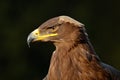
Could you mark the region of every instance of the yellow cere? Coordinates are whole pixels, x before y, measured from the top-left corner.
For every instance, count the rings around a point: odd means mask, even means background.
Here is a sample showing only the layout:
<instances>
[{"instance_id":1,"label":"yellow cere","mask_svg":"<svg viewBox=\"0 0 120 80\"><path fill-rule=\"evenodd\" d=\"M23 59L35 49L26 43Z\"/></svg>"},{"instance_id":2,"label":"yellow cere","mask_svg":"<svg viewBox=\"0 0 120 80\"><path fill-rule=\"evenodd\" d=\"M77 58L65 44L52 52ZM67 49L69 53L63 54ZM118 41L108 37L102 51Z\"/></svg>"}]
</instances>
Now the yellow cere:
<instances>
[{"instance_id":1,"label":"yellow cere","mask_svg":"<svg viewBox=\"0 0 120 80\"><path fill-rule=\"evenodd\" d=\"M49 34L40 35L40 33L38 29L37 29L35 30L34 30L32 34L36 37L35 41L40 40L42 40L48 37L55 36L59 35L57 33L53 33Z\"/></svg>"},{"instance_id":2,"label":"yellow cere","mask_svg":"<svg viewBox=\"0 0 120 80\"><path fill-rule=\"evenodd\" d=\"M32 33L34 36L38 36L40 33L38 29L35 29Z\"/></svg>"}]
</instances>

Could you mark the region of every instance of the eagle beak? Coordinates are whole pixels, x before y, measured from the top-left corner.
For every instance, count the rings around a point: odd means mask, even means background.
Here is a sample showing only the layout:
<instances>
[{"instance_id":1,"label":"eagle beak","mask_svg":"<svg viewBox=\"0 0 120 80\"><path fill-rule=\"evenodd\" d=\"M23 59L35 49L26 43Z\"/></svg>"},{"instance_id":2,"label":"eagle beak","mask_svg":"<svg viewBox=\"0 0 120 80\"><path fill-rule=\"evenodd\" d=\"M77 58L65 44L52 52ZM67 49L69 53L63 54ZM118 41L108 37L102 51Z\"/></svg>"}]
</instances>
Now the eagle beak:
<instances>
[{"instance_id":1,"label":"eagle beak","mask_svg":"<svg viewBox=\"0 0 120 80\"><path fill-rule=\"evenodd\" d=\"M36 41L34 40L38 37L37 36L39 33L38 29L36 29L28 35L27 42L27 43L30 48L30 43Z\"/></svg>"},{"instance_id":2,"label":"eagle beak","mask_svg":"<svg viewBox=\"0 0 120 80\"><path fill-rule=\"evenodd\" d=\"M30 43L32 42L39 41L43 41L47 38L53 36L57 36L59 34L55 33L51 33L49 34L45 32L40 32L40 30L38 29L36 29L28 35L27 42L27 43L30 48Z\"/></svg>"}]
</instances>

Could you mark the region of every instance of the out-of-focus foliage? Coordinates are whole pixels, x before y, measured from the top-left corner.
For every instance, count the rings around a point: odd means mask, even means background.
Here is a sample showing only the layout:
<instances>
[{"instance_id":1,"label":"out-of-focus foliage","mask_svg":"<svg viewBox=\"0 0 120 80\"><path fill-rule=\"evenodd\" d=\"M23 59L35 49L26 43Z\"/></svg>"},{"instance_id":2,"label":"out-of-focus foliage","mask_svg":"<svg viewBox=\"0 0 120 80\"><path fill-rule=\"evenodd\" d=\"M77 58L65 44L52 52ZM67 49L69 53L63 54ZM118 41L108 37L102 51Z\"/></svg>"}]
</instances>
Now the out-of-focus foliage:
<instances>
[{"instance_id":1,"label":"out-of-focus foliage","mask_svg":"<svg viewBox=\"0 0 120 80\"><path fill-rule=\"evenodd\" d=\"M67 15L72 17L85 24L89 35L89 37L97 53L103 61L111 65L120 70L120 35L120 4L119 6L120 2L119 0L0 0L0 45L0 80L41 80L47 73L48 68L50 59L50 57L54 49L55 49L54 46L49 43L48 44L44 43L36 43L32 44L31 48L28 47L26 41L27 35L45 21L50 18L61 15Z\"/></svg>"}]
</instances>

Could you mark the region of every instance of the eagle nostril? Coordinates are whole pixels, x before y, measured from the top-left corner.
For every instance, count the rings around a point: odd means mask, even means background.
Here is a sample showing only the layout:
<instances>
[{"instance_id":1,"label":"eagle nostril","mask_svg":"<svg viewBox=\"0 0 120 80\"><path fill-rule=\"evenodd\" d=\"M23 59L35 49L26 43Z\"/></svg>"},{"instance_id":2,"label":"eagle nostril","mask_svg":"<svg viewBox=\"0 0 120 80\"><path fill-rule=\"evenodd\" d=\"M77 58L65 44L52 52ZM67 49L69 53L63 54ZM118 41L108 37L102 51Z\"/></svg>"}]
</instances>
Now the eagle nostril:
<instances>
[{"instance_id":1,"label":"eagle nostril","mask_svg":"<svg viewBox=\"0 0 120 80\"><path fill-rule=\"evenodd\" d=\"M38 35L38 33L35 33L35 35Z\"/></svg>"}]
</instances>

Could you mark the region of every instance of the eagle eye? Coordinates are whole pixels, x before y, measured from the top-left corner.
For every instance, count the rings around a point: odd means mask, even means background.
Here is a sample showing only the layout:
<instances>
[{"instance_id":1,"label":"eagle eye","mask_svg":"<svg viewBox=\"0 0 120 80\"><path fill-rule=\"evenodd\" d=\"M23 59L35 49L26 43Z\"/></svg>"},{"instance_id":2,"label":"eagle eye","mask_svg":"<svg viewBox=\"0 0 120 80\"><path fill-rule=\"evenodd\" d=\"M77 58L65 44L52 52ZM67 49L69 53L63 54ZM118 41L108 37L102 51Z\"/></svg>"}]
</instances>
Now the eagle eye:
<instances>
[{"instance_id":1,"label":"eagle eye","mask_svg":"<svg viewBox=\"0 0 120 80\"><path fill-rule=\"evenodd\" d=\"M55 26L53 26L50 28L54 30L55 28Z\"/></svg>"},{"instance_id":2,"label":"eagle eye","mask_svg":"<svg viewBox=\"0 0 120 80\"><path fill-rule=\"evenodd\" d=\"M47 29L54 29L56 27L54 26L50 26L52 27L47 27Z\"/></svg>"},{"instance_id":3,"label":"eagle eye","mask_svg":"<svg viewBox=\"0 0 120 80\"><path fill-rule=\"evenodd\" d=\"M48 28L52 31L50 32L56 32L57 31L59 27L57 26L53 26Z\"/></svg>"}]
</instances>

